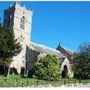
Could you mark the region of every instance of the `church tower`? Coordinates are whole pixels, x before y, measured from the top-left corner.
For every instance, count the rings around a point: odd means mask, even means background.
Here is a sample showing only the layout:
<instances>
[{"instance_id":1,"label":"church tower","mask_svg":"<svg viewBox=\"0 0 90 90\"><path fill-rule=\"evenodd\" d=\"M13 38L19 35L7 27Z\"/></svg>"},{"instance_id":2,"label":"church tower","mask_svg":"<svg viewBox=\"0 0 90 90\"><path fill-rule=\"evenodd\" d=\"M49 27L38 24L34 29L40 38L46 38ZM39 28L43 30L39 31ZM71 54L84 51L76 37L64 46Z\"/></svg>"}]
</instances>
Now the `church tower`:
<instances>
[{"instance_id":1,"label":"church tower","mask_svg":"<svg viewBox=\"0 0 90 90\"><path fill-rule=\"evenodd\" d=\"M19 39L18 40L22 46L22 51L18 55L13 57L13 61L10 66L11 67L15 68L20 75L21 69L22 67L26 68L25 63L26 65L26 55L25 57L26 53L26 47L27 43L30 43L31 35L32 18L32 11L30 10L28 10L24 7L26 6L22 6L18 3L16 3L12 6L11 6L8 8L4 10L4 21L3 25L8 28L10 28L8 29L14 32L15 39Z\"/></svg>"},{"instance_id":2,"label":"church tower","mask_svg":"<svg viewBox=\"0 0 90 90\"><path fill-rule=\"evenodd\" d=\"M28 10L24 7L26 6L22 6L18 3L15 3L15 4L7 9L5 9L4 14L4 26L14 31L15 38L19 40L21 43L30 42L31 36L31 31L32 17L32 11L30 10Z\"/></svg>"}]
</instances>

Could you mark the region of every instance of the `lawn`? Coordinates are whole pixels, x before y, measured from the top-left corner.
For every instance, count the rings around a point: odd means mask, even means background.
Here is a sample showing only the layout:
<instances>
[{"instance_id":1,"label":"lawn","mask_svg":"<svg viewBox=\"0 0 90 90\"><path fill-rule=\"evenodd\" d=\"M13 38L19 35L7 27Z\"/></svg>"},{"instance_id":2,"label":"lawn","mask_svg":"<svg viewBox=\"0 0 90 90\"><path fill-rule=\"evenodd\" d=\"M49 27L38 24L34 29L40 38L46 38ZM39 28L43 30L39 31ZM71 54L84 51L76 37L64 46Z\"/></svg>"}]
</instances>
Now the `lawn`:
<instances>
[{"instance_id":1,"label":"lawn","mask_svg":"<svg viewBox=\"0 0 90 90\"><path fill-rule=\"evenodd\" d=\"M48 85L56 86L60 86L64 84L72 84L79 83L77 84L81 83L86 84L86 83L90 83L90 79L88 80L83 80L79 81L81 80L71 79L62 79L59 81L47 81L33 78L22 78L18 75L10 75L8 78L0 75L0 87L33 87L31 86L35 87L40 85L45 86L50 86Z\"/></svg>"},{"instance_id":2,"label":"lawn","mask_svg":"<svg viewBox=\"0 0 90 90\"><path fill-rule=\"evenodd\" d=\"M41 85L45 85L49 84L49 81L41 80L33 78L22 78L18 75L10 75L8 78L0 75L0 87L27 87Z\"/></svg>"}]
</instances>

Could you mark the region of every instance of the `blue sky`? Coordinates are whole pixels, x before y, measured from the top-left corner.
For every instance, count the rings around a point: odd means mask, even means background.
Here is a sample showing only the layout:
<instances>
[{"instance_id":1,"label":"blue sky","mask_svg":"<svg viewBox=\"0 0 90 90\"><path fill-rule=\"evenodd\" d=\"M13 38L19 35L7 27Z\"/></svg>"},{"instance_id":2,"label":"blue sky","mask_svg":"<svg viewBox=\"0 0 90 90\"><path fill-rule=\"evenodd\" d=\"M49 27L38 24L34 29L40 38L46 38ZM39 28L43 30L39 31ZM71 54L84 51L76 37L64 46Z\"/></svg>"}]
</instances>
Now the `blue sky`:
<instances>
[{"instance_id":1,"label":"blue sky","mask_svg":"<svg viewBox=\"0 0 90 90\"><path fill-rule=\"evenodd\" d=\"M21 2L21 4L25 4L25 6L33 11L32 26L32 36L31 40L34 42L42 44L50 47L55 48L57 47L59 42L65 47L75 51L79 50L78 49L79 45L85 42L90 42L90 2ZM3 17L3 12L5 8L6 8L11 4L13 5L14 2L0 2L0 17L4 18Z\"/></svg>"}]
</instances>

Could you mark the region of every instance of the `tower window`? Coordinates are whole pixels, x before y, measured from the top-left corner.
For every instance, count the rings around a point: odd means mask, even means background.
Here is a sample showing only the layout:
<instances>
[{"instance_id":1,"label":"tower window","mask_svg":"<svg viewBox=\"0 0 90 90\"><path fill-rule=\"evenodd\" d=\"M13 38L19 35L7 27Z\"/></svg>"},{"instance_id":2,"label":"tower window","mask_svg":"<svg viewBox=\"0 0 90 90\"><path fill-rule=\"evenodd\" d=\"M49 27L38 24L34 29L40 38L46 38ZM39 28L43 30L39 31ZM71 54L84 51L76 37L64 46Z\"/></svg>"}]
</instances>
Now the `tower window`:
<instances>
[{"instance_id":1,"label":"tower window","mask_svg":"<svg viewBox=\"0 0 90 90\"><path fill-rule=\"evenodd\" d=\"M22 35L20 37L20 41L23 41L24 39Z\"/></svg>"},{"instance_id":2,"label":"tower window","mask_svg":"<svg viewBox=\"0 0 90 90\"><path fill-rule=\"evenodd\" d=\"M25 19L24 15L21 19L20 26L21 29L25 29Z\"/></svg>"}]
</instances>

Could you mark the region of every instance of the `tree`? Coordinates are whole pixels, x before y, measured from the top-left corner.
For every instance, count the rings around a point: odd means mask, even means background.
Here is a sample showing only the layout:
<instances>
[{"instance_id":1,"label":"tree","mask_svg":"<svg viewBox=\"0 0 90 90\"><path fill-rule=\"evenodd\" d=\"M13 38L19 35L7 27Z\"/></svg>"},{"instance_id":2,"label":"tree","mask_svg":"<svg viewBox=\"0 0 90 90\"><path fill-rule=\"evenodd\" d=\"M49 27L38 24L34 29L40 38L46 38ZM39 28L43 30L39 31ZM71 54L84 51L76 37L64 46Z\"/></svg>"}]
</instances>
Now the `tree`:
<instances>
[{"instance_id":1,"label":"tree","mask_svg":"<svg viewBox=\"0 0 90 90\"><path fill-rule=\"evenodd\" d=\"M86 43L82 45L80 45L79 50L79 52L74 55L74 59L72 61L73 69L75 73L75 77L78 78L87 79L85 78L90 78L90 43Z\"/></svg>"},{"instance_id":2,"label":"tree","mask_svg":"<svg viewBox=\"0 0 90 90\"><path fill-rule=\"evenodd\" d=\"M48 55L43 58L37 61L34 66L35 73L35 77L36 76L41 79L48 80L59 80L60 76L60 71L59 60L56 56L52 55Z\"/></svg>"},{"instance_id":3,"label":"tree","mask_svg":"<svg viewBox=\"0 0 90 90\"><path fill-rule=\"evenodd\" d=\"M11 65L12 57L17 55L18 54L19 54L22 49L20 44L17 39L14 38L14 35L12 31L1 26L0 27L0 65L4 67L5 68L9 67L10 63ZM6 71L6 70L5 69L5 71Z\"/></svg>"}]
</instances>

